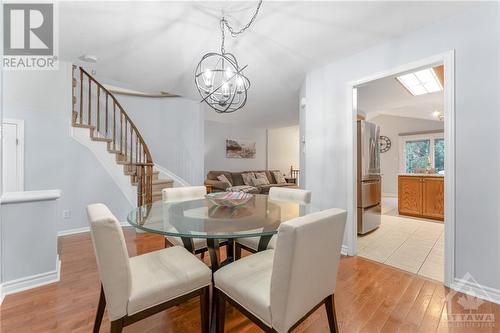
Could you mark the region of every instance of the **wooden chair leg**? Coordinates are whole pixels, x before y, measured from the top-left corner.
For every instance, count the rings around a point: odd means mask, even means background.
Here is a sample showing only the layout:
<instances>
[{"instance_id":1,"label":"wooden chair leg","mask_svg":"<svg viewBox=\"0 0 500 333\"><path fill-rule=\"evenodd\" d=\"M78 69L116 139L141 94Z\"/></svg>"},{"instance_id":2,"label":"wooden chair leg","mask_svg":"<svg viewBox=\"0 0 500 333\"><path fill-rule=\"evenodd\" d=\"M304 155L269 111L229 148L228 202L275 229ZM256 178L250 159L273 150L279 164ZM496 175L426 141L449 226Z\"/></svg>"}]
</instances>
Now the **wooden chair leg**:
<instances>
[{"instance_id":1,"label":"wooden chair leg","mask_svg":"<svg viewBox=\"0 0 500 333\"><path fill-rule=\"evenodd\" d=\"M201 332L204 333L209 333L210 327L210 307L209 286L208 286L204 288L203 292L200 297L200 302L201 322Z\"/></svg>"},{"instance_id":2,"label":"wooden chair leg","mask_svg":"<svg viewBox=\"0 0 500 333\"><path fill-rule=\"evenodd\" d=\"M214 318L216 321L216 333L224 333L225 315L225 304L226 302L221 292L214 288L214 292L213 297L216 297L216 318Z\"/></svg>"},{"instance_id":3,"label":"wooden chair leg","mask_svg":"<svg viewBox=\"0 0 500 333\"><path fill-rule=\"evenodd\" d=\"M121 333L123 329L123 317L122 319L114 320L116 321L111 321L111 328L110 333Z\"/></svg>"},{"instance_id":4,"label":"wooden chair leg","mask_svg":"<svg viewBox=\"0 0 500 333\"><path fill-rule=\"evenodd\" d=\"M240 244L236 242L235 245L235 261L241 259L242 249Z\"/></svg>"},{"instance_id":5,"label":"wooden chair leg","mask_svg":"<svg viewBox=\"0 0 500 333\"><path fill-rule=\"evenodd\" d=\"M106 301L103 288L101 283L101 288L98 306L96 314L94 326L93 331L93 333L97 333L99 332L106 304Z\"/></svg>"},{"instance_id":6,"label":"wooden chair leg","mask_svg":"<svg viewBox=\"0 0 500 333\"><path fill-rule=\"evenodd\" d=\"M200 256L202 261L203 261L205 256L205 252L201 252L201 255Z\"/></svg>"},{"instance_id":7,"label":"wooden chair leg","mask_svg":"<svg viewBox=\"0 0 500 333\"><path fill-rule=\"evenodd\" d=\"M333 294L327 298L325 302L325 303L328 320L330 331L332 333L337 333L339 332L335 309L335 303L334 296Z\"/></svg>"}]
</instances>

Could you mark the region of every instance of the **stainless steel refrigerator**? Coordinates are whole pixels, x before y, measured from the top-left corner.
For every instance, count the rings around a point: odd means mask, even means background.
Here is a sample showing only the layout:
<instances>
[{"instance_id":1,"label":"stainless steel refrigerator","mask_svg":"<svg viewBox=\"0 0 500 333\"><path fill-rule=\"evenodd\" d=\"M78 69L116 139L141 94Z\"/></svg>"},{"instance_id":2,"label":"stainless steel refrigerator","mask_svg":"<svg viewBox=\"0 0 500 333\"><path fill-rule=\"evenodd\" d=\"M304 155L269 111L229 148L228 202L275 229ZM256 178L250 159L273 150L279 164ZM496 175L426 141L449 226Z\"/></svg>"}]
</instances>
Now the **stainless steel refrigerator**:
<instances>
[{"instance_id":1,"label":"stainless steel refrigerator","mask_svg":"<svg viewBox=\"0 0 500 333\"><path fill-rule=\"evenodd\" d=\"M379 143L380 127L374 124L363 120L357 120L357 200L358 234L365 234L379 227L381 223L381 189L380 156Z\"/></svg>"}]
</instances>

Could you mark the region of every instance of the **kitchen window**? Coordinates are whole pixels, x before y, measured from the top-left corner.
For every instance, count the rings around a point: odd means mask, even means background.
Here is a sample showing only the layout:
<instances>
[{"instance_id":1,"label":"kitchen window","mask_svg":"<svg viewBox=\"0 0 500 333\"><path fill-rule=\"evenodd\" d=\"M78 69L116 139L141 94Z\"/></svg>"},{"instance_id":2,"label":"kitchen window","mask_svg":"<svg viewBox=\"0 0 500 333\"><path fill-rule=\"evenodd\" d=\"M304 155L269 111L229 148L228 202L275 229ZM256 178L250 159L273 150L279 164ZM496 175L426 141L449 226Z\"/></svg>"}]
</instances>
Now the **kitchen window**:
<instances>
[{"instance_id":1,"label":"kitchen window","mask_svg":"<svg viewBox=\"0 0 500 333\"><path fill-rule=\"evenodd\" d=\"M444 173L444 137L442 132L440 133L410 135L400 136L400 171L403 173L422 173L428 169L432 169L437 173Z\"/></svg>"}]
</instances>

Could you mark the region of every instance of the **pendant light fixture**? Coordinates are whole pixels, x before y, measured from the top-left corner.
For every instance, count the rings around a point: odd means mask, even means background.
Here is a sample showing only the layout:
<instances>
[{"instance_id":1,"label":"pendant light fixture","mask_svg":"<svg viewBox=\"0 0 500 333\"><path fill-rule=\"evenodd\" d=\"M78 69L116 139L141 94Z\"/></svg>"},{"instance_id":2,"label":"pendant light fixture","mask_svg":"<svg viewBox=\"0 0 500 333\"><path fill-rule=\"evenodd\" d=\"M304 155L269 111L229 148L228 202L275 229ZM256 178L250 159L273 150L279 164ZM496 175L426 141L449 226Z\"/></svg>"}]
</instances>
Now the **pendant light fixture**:
<instances>
[{"instance_id":1,"label":"pendant light fixture","mask_svg":"<svg viewBox=\"0 0 500 333\"><path fill-rule=\"evenodd\" d=\"M243 107L246 103L248 90L250 87L250 82L243 72L247 66L241 67L238 63L236 57L231 53L226 52L225 47L225 29L227 28L233 38L235 37L248 29L255 20L262 4L262 0L260 0L254 13L251 19L243 28L238 31L234 30L223 15L220 21L221 36L222 36L220 53L214 52L205 54L197 65L195 73L195 84L202 98L201 102L205 102L218 113L231 113Z\"/></svg>"}]
</instances>

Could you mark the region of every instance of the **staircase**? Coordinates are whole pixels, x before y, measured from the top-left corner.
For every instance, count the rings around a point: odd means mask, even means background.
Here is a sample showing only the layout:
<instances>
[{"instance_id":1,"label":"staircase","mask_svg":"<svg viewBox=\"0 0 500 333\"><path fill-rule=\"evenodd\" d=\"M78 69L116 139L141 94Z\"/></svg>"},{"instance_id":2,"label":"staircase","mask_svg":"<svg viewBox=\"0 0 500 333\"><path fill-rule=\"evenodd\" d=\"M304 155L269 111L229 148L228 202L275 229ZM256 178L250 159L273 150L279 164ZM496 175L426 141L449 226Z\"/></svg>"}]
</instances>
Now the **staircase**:
<instances>
[{"instance_id":1,"label":"staircase","mask_svg":"<svg viewBox=\"0 0 500 333\"><path fill-rule=\"evenodd\" d=\"M106 143L108 152L115 155L116 163L123 166L123 171L125 175L130 177L131 184L137 187L137 205L141 206L161 199L161 189L173 187L173 179L160 179L158 171L154 170L154 163L149 150L140 133L116 98L90 74L80 67L73 66L72 91L73 98L72 127L88 128L91 140Z\"/></svg>"}]
</instances>

